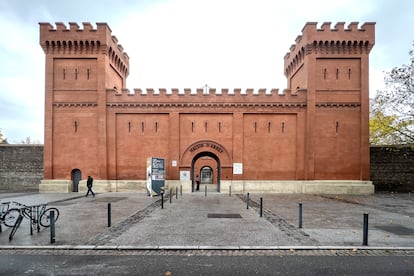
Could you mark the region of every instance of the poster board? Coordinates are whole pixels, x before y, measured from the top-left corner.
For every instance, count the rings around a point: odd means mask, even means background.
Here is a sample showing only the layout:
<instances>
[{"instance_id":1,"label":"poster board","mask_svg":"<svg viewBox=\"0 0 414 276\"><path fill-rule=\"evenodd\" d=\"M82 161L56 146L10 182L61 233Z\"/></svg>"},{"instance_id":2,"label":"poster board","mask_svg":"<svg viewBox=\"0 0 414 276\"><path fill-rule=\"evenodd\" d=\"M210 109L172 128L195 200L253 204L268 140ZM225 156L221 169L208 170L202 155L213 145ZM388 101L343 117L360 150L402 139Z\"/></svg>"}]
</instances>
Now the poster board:
<instances>
[{"instance_id":1,"label":"poster board","mask_svg":"<svg viewBox=\"0 0 414 276\"><path fill-rule=\"evenodd\" d=\"M147 191L148 195L152 196L156 195L160 195L161 189L161 187L165 187L165 160L162 158L149 157L148 159L147 157Z\"/></svg>"}]
</instances>

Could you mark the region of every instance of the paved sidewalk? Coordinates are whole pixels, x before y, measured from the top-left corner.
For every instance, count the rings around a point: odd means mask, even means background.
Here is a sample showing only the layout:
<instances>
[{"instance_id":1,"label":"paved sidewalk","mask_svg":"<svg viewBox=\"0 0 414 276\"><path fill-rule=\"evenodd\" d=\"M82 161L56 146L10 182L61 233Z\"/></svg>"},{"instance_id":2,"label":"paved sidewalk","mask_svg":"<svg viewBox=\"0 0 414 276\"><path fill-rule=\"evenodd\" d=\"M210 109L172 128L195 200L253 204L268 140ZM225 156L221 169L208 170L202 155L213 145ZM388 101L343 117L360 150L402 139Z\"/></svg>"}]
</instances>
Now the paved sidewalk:
<instances>
[{"instance_id":1,"label":"paved sidewalk","mask_svg":"<svg viewBox=\"0 0 414 276\"><path fill-rule=\"evenodd\" d=\"M105 193L86 198L82 194L74 193L64 194L12 193L0 193L0 202L15 201L28 205L50 202L50 206L57 207L61 213L56 224L56 244L50 244L50 233L48 228L44 228L30 236L29 222L26 218L12 240L8 239L10 230L3 225L0 235L0 247L21 246L101 246L109 248L123 247L156 248L263 248L286 246L362 246L362 221L364 212L369 213L369 245L376 247L414 247L414 197L409 194L378 194L370 196L325 196L278 194L251 194L250 199L257 203L263 196L264 208L264 217L260 218L257 208L246 208L246 203L239 196L209 192L206 198L203 191L172 198L172 204L167 197L164 203L164 209L161 209L159 197L149 197L143 193ZM298 202L303 203L303 229L298 228ZM111 203L111 227L107 228L107 217L108 203Z\"/></svg>"}]
</instances>

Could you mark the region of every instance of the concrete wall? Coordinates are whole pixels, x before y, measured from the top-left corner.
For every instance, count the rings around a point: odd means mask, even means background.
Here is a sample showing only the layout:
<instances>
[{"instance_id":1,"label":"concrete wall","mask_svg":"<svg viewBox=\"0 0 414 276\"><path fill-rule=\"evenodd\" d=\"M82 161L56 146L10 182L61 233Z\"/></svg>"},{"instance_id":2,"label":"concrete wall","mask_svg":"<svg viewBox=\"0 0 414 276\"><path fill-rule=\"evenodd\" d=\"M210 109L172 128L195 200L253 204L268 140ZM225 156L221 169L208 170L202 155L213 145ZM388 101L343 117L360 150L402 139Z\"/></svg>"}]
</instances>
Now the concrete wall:
<instances>
[{"instance_id":1,"label":"concrete wall","mask_svg":"<svg viewBox=\"0 0 414 276\"><path fill-rule=\"evenodd\" d=\"M370 151L371 161L371 179L375 185L376 191L412 192L414 192L414 147L407 146L403 147L396 147L371 147Z\"/></svg>"},{"instance_id":2,"label":"concrete wall","mask_svg":"<svg viewBox=\"0 0 414 276\"><path fill-rule=\"evenodd\" d=\"M43 178L43 145L4 145L0 144L0 190L17 191L28 191L33 190L38 191L40 182ZM410 147L370 147L371 157L371 179L375 186L376 191L414 192L414 148Z\"/></svg>"},{"instance_id":3,"label":"concrete wall","mask_svg":"<svg viewBox=\"0 0 414 276\"><path fill-rule=\"evenodd\" d=\"M38 191L39 184L43 177L43 145L10 145L0 144L0 190L15 191Z\"/></svg>"}]
</instances>

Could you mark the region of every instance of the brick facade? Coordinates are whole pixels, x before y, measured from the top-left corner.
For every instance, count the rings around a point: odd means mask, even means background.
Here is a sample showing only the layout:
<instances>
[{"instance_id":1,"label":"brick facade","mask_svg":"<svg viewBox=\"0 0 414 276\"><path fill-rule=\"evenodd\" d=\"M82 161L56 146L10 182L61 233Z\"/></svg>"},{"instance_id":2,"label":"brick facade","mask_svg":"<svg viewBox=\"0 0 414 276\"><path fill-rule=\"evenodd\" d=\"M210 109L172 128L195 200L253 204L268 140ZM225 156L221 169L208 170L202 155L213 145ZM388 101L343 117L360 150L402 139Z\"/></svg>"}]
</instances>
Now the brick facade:
<instances>
[{"instance_id":1,"label":"brick facade","mask_svg":"<svg viewBox=\"0 0 414 276\"><path fill-rule=\"evenodd\" d=\"M97 23L97 29L85 22L82 29L75 23L70 23L69 29L62 23L56 23L56 28L48 23L40 23L40 43L45 53L46 59L44 180L71 179L73 170L79 170L85 175L92 175L99 180L142 180L146 178L146 160L149 156L166 158L167 180L179 180L180 171L190 171L192 176L201 173L202 168L211 168L212 182L218 184L222 181L344 180L369 181L368 96L369 54L375 42L375 23L365 23L359 28L357 23L353 22L346 28L341 21L332 28L330 23L324 23L319 30L316 23L307 23L284 58L287 89L206 89L201 88L167 89L140 89L128 90L125 85L129 69L129 58L106 23ZM242 166L241 174L235 174L234 165Z\"/></svg>"}]
</instances>

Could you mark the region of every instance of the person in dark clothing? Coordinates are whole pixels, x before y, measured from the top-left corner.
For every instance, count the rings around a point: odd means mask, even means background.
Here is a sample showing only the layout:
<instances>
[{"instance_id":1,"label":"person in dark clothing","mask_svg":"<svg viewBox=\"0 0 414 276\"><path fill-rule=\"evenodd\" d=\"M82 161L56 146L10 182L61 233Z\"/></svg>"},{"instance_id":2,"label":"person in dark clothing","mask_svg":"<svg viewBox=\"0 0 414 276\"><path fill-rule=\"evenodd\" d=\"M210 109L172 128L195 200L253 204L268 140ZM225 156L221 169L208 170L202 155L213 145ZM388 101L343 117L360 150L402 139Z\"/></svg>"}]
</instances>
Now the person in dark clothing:
<instances>
[{"instance_id":1,"label":"person in dark clothing","mask_svg":"<svg viewBox=\"0 0 414 276\"><path fill-rule=\"evenodd\" d=\"M86 198L89 194L90 191L93 196L94 198L95 196L95 195L93 191L92 190L93 182L93 178L90 176L88 176L87 182L87 186L88 190L86 194Z\"/></svg>"},{"instance_id":2,"label":"person in dark clothing","mask_svg":"<svg viewBox=\"0 0 414 276\"><path fill-rule=\"evenodd\" d=\"M196 190L198 191L200 187L200 179L198 175L196 175Z\"/></svg>"}]
</instances>

